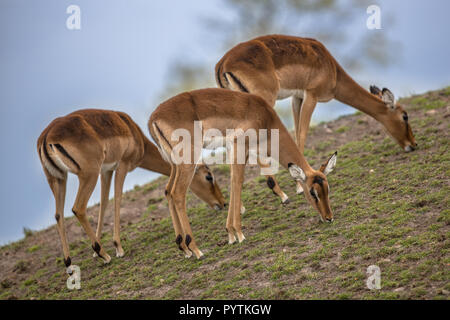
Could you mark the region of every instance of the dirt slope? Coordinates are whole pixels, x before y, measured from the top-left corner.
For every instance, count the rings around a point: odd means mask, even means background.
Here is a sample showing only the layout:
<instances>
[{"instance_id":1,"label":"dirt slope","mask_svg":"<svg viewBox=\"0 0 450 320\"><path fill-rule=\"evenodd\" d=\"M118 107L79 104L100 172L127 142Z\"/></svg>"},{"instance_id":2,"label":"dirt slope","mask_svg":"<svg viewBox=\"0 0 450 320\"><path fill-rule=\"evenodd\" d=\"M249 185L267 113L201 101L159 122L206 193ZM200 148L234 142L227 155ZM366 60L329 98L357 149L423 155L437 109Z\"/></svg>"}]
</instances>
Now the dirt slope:
<instances>
[{"instance_id":1,"label":"dirt slope","mask_svg":"<svg viewBox=\"0 0 450 320\"><path fill-rule=\"evenodd\" d=\"M176 246L166 201L163 196L166 178L160 178L125 194L122 209L122 235L125 257L114 258L108 266L92 257L92 249L78 222L72 218L66 219L73 263L81 267L82 290L69 291L65 285L66 281L59 238L55 226L28 235L22 240L0 248L0 299L131 299L235 299L300 299L347 298L368 299L394 298L448 299L450 288L449 226L450 222L449 197L450 156L449 149L450 105L450 88L403 99L420 149L410 154L404 153L384 132L381 126L366 115L356 114L313 127L308 138L306 156L316 168L332 151L339 150L337 167L329 177L332 207L335 213L335 222L330 225L321 224L303 196L295 196L295 186L284 169L278 176L281 185L292 201L284 208L271 193L256 168L247 168L243 197L247 211L243 218L245 242L228 246L225 228L226 212L214 212L190 194L188 207L190 220L199 246L206 255L204 260L185 259ZM381 290L368 290L366 286L366 268L374 264L381 268ZM114 252L111 236L113 207L111 202L107 212L103 242L112 257ZM227 197L229 169L225 166L216 166L214 171ZM89 209L92 226L97 219L98 205Z\"/></svg>"}]
</instances>

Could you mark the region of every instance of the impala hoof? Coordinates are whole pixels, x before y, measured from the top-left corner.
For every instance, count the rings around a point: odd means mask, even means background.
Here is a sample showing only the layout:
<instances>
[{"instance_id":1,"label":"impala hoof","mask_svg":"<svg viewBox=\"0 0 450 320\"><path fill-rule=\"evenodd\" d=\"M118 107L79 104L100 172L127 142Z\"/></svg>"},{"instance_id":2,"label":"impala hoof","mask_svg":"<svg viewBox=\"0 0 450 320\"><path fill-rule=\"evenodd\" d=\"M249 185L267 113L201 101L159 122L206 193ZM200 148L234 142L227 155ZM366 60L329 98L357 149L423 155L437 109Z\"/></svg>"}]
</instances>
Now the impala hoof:
<instances>
[{"instance_id":1,"label":"impala hoof","mask_svg":"<svg viewBox=\"0 0 450 320\"><path fill-rule=\"evenodd\" d=\"M203 259L204 255L205 256L199 249L198 251L195 255L197 256L197 260L199 260Z\"/></svg>"},{"instance_id":2,"label":"impala hoof","mask_svg":"<svg viewBox=\"0 0 450 320\"><path fill-rule=\"evenodd\" d=\"M229 233L229 238L228 243L230 244L234 244L236 241L236 237L234 235L230 234Z\"/></svg>"},{"instance_id":3,"label":"impala hoof","mask_svg":"<svg viewBox=\"0 0 450 320\"><path fill-rule=\"evenodd\" d=\"M107 254L105 253L103 257L103 260L104 264L109 264L111 260L111 257Z\"/></svg>"},{"instance_id":4,"label":"impala hoof","mask_svg":"<svg viewBox=\"0 0 450 320\"><path fill-rule=\"evenodd\" d=\"M124 256L124 252L123 249L121 250L116 249L116 257L117 257L119 258Z\"/></svg>"}]
</instances>

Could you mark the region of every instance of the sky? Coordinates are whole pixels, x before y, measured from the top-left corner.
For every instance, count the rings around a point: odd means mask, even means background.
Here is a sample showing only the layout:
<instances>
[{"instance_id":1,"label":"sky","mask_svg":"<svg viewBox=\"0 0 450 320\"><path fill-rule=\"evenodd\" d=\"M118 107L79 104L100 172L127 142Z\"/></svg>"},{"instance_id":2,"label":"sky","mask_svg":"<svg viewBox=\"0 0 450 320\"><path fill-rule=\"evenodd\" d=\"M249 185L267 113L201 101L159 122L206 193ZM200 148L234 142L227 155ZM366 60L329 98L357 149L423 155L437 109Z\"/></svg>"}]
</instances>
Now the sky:
<instances>
[{"instance_id":1,"label":"sky","mask_svg":"<svg viewBox=\"0 0 450 320\"><path fill-rule=\"evenodd\" d=\"M37 231L54 223L54 201L41 167L36 150L36 140L40 133L53 119L78 109L91 107L126 111L147 134L146 123L153 109L161 102L158 95L172 77L169 73L171 63L180 58L192 59L210 65L212 78L215 63L221 56L214 35L201 27L199 17L231 14L220 0L173 1L39 0L0 0L0 146L1 150L0 213L0 245L23 237L23 226ZM363 85L374 83L389 87L397 96L405 96L450 85L450 45L448 39L450 24L447 16L450 8L450 2L445 0L421 1L398 0L394 1L372 1L382 8L382 32L386 32L401 45L391 48L399 59L387 68L370 67L351 75ZM336 103L317 107L313 117L314 121L329 120L343 114L354 112L351 108ZM137 168L126 177L125 189L148 182L156 174ZM70 30L66 28L67 7L74 4L81 8L81 30ZM65 214L69 217L77 187L77 178L70 175L67 193ZM354 21L354 32L370 32L365 26L366 12L361 12L361 18ZM383 22L384 13L395 17L395 23ZM89 202L93 204L99 201L98 187Z\"/></svg>"}]
</instances>

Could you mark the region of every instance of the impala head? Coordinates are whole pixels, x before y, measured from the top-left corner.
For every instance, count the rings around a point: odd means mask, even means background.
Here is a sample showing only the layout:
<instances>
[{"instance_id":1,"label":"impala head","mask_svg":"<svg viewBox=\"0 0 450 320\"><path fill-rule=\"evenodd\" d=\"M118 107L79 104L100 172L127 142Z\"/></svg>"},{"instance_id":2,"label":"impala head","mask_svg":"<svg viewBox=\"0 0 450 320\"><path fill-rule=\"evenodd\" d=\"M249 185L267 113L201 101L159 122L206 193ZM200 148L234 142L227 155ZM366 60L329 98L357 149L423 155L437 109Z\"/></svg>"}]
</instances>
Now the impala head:
<instances>
[{"instance_id":1,"label":"impala head","mask_svg":"<svg viewBox=\"0 0 450 320\"><path fill-rule=\"evenodd\" d=\"M323 164L322 164L319 170L313 170L311 174L307 175L304 172L300 167L294 164L289 163L289 172L294 179L301 182L303 186L305 196L310 203L319 213L321 221L332 222L333 220L333 214L330 206L329 197L330 188L326 176L329 173L333 170L336 164L337 156L337 152L336 152Z\"/></svg>"},{"instance_id":2,"label":"impala head","mask_svg":"<svg viewBox=\"0 0 450 320\"><path fill-rule=\"evenodd\" d=\"M377 86L370 86L370 92L378 97L385 103L388 110L387 117L384 123L386 128L388 132L398 143L406 152L414 151L417 146L411 127L408 122L408 115L402 106L395 102L394 96L390 90L384 87L381 91Z\"/></svg>"},{"instance_id":3,"label":"impala head","mask_svg":"<svg viewBox=\"0 0 450 320\"><path fill-rule=\"evenodd\" d=\"M209 167L203 164L199 164L196 169L194 176L191 183L190 188L199 198L205 202L211 207L217 210L221 210L226 206L224 198L220 189L212 172Z\"/></svg>"}]
</instances>

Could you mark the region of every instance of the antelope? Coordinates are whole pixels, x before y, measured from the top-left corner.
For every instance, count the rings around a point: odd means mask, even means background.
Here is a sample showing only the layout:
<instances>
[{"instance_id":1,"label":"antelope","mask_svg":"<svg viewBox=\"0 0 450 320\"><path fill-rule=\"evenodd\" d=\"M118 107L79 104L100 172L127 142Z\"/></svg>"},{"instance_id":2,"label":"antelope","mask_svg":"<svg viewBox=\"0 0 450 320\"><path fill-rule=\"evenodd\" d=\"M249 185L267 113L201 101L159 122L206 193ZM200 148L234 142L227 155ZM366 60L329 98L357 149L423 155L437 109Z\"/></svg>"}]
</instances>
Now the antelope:
<instances>
[{"instance_id":1,"label":"antelope","mask_svg":"<svg viewBox=\"0 0 450 320\"><path fill-rule=\"evenodd\" d=\"M113 173L115 171L114 188L114 222L113 243L116 249L116 256L121 257L125 254L120 241L120 208L123 185L127 173L138 167L166 175L170 175L171 165L163 160L157 148L142 132L138 126L126 113L113 111L92 109L83 109L53 120L41 134L37 142L37 149L42 166L55 199L57 228L63 248L64 262L67 268L71 267L71 262L64 224L64 205L68 172L75 174L78 178L79 184L77 195L72 211L89 237L94 251L94 257L98 256L103 259L104 263L109 263L111 259L100 243L104 215L108 203L110 187ZM224 199L215 178L207 166L199 165L193 176L191 190L201 199L213 208L220 209L225 206ZM101 196L99 218L95 235L86 216L87 204L97 182L99 174L101 178Z\"/></svg>"},{"instance_id":2,"label":"antelope","mask_svg":"<svg viewBox=\"0 0 450 320\"><path fill-rule=\"evenodd\" d=\"M395 103L393 94L387 89L372 91L373 95L365 90L348 75L329 52L322 43L314 39L282 35L266 35L237 45L228 51L215 66L216 82L219 87L258 95L265 99L271 107L275 105L275 101L291 97L296 139L299 150L303 153L311 118L317 102L327 102L333 98L365 113L381 123L389 133L406 152L413 151L417 146L411 127L408 122L408 116L403 107ZM301 185L297 185L297 193L303 192ZM277 183L273 181L268 181L269 186Z\"/></svg>"},{"instance_id":3,"label":"antelope","mask_svg":"<svg viewBox=\"0 0 450 320\"><path fill-rule=\"evenodd\" d=\"M192 136L194 129L194 121L201 121L202 127L202 140L206 131L210 129L218 130L223 134L228 129L252 129L259 133L259 129L279 130L279 143L282 147L279 152L279 163L284 167L289 169L290 175L306 189L305 195L307 199L317 211L321 220L329 222L333 221L333 215L329 201L329 188L326 175L334 169L338 153L333 154L318 170L314 170L297 147L294 141L272 107L262 98L256 95L217 88L211 88L182 93L160 104L151 115L148 123L149 131L159 148L164 158L171 163L171 171L165 194L167 198L176 238L175 242L184 253L186 257L191 257L193 252L197 258L201 258L203 254L196 244L189 221L186 214L186 192L195 171L196 163L178 163L173 160L173 152L177 142L173 137L174 131L181 128L188 131ZM228 243L233 244L237 239L240 243L245 239L241 226L241 193L244 176L245 164L241 164L236 161L237 152L231 162L231 174L230 203L226 225L226 229L228 233ZM190 148L187 152L196 153L195 143L190 143ZM231 139L232 148L237 149L237 139ZM268 145L271 145L272 134L267 136ZM247 144L245 150L247 157L249 150ZM268 156L272 157L272 152L268 149ZM205 140L200 144L205 148Z\"/></svg>"}]
</instances>

